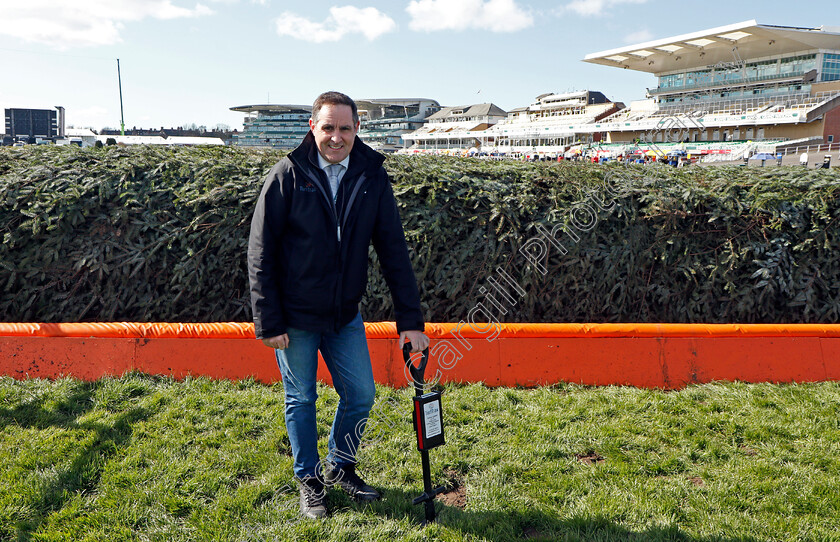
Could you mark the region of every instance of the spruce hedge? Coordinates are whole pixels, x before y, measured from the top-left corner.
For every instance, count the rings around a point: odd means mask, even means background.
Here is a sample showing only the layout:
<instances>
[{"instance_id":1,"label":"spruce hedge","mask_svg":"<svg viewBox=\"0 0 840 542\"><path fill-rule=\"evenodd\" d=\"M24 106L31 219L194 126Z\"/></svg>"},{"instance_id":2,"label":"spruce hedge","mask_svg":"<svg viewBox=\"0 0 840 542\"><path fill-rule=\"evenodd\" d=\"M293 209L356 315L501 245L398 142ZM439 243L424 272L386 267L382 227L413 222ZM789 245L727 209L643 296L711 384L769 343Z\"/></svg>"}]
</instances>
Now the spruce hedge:
<instances>
[{"instance_id":1,"label":"spruce hedge","mask_svg":"<svg viewBox=\"0 0 840 542\"><path fill-rule=\"evenodd\" d=\"M838 231L840 171L779 167L689 167L497 162L439 157L389 157L385 164L393 179L428 321L456 321L484 316L475 307L490 308L491 281L506 285L503 276L518 283L518 290L507 286L511 301L493 316L504 322L837 322L840 315L840 272ZM104 147L97 149L33 146L0 149L0 233L0 315L3 321L245 321L251 319L245 258L250 218L265 173L283 154L231 148ZM362 312L367 321L392 319L391 304L386 285L374 263ZM506 299L496 289L495 302Z\"/></svg>"}]
</instances>

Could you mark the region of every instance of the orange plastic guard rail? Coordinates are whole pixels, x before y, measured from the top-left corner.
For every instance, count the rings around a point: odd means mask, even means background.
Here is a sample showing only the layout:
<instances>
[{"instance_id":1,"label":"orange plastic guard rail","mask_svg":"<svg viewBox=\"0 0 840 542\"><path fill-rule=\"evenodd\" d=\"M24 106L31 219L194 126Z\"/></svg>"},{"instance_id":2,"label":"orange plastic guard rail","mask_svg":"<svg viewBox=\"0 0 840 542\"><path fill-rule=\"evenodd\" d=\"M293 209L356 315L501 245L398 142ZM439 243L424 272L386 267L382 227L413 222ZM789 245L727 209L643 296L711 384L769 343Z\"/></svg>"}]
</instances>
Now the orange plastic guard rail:
<instances>
[{"instance_id":1,"label":"orange plastic guard rail","mask_svg":"<svg viewBox=\"0 0 840 542\"><path fill-rule=\"evenodd\" d=\"M116 322L112 323L0 323L0 336L78 337L115 338L197 338L254 339L254 325L246 323L152 323Z\"/></svg>"},{"instance_id":2,"label":"orange plastic guard rail","mask_svg":"<svg viewBox=\"0 0 840 542\"><path fill-rule=\"evenodd\" d=\"M496 339L501 338L571 338L596 337L840 337L840 324L681 324L613 323L600 324L586 323L543 324L529 323L474 323L428 323L425 332L432 338L452 337ZM254 339L254 324L237 322L209 323L154 323L114 322L110 323L0 323L0 336L130 338L186 338ZM365 323L368 338L393 338L397 336L394 322Z\"/></svg>"},{"instance_id":3,"label":"orange plastic guard rail","mask_svg":"<svg viewBox=\"0 0 840 542\"><path fill-rule=\"evenodd\" d=\"M668 389L717 380L738 380L750 382L795 382L840 380L840 324L484 324L427 323L426 332L432 339L429 373L437 375L442 382L482 382L490 386L536 386L564 381L591 385L625 385ZM231 379L254 378L266 384L280 379L274 352L254 339L254 327L247 323L0 323L0 374L21 378L54 378L66 375L88 380L134 371L182 378L189 375ZM375 381L397 387L410 383L396 343L396 326L392 321L365 324ZM317 373L324 382L332 382L322 360Z\"/></svg>"}]
</instances>

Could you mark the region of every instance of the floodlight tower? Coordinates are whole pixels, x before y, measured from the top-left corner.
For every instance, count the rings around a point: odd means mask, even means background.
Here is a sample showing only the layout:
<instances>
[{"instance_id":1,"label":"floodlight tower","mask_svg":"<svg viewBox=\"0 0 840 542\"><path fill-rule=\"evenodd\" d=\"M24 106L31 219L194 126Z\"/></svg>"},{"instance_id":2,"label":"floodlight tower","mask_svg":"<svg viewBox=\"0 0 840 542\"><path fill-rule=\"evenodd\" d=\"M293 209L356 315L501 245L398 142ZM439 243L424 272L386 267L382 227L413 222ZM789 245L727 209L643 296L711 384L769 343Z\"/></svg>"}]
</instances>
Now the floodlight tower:
<instances>
[{"instance_id":1,"label":"floodlight tower","mask_svg":"<svg viewBox=\"0 0 840 542\"><path fill-rule=\"evenodd\" d=\"M125 135L124 130L124 126L123 101L121 85L121 81L120 66L119 60L117 57L118 79L120 100L121 118L121 122L120 126L121 126L120 134L124 136Z\"/></svg>"}]
</instances>

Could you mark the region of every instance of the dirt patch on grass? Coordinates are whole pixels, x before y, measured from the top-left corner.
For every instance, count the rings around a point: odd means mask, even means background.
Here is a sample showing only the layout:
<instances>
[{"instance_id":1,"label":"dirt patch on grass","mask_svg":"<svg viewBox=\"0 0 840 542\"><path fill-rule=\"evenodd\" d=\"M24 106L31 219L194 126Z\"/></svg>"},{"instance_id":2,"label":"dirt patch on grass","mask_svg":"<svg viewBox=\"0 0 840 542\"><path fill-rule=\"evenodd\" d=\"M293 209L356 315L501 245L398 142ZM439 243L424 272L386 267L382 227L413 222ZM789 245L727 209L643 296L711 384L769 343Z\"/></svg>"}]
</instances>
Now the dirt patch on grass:
<instances>
[{"instance_id":1,"label":"dirt patch on grass","mask_svg":"<svg viewBox=\"0 0 840 542\"><path fill-rule=\"evenodd\" d=\"M438 495L437 497L443 504L461 509L465 508L467 500L466 489L465 487L461 487L447 491Z\"/></svg>"},{"instance_id":2,"label":"dirt patch on grass","mask_svg":"<svg viewBox=\"0 0 840 542\"><path fill-rule=\"evenodd\" d=\"M467 492L462 480L460 474L453 470L448 470L444 472L448 481L445 485L446 491L437 495L436 499L444 503L443 504L461 509L465 508L467 501Z\"/></svg>"},{"instance_id":3,"label":"dirt patch on grass","mask_svg":"<svg viewBox=\"0 0 840 542\"><path fill-rule=\"evenodd\" d=\"M544 539L548 537L533 527L528 527L523 531L522 538L527 540L534 539Z\"/></svg>"},{"instance_id":4,"label":"dirt patch on grass","mask_svg":"<svg viewBox=\"0 0 840 542\"><path fill-rule=\"evenodd\" d=\"M600 463L605 461L605 458L593 450L590 450L583 454L576 454L575 457L583 463L591 465Z\"/></svg>"},{"instance_id":5,"label":"dirt patch on grass","mask_svg":"<svg viewBox=\"0 0 840 542\"><path fill-rule=\"evenodd\" d=\"M696 486L700 487L704 487L706 485L704 480L700 477L698 476L694 476L696 477L689 477L688 480Z\"/></svg>"}]
</instances>

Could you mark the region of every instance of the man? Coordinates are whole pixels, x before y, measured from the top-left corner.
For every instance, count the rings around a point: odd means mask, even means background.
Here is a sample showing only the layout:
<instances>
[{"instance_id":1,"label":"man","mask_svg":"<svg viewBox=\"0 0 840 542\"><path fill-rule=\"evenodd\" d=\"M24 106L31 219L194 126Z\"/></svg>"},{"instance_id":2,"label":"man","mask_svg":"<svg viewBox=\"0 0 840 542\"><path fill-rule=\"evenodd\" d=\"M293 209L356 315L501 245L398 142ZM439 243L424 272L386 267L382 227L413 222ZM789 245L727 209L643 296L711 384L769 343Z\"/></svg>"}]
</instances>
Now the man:
<instances>
[{"instance_id":1,"label":"man","mask_svg":"<svg viewBox=\"0 0 840 542\"><path fill-rule=\"evenodd\" d=\"M360 123L355 102L343 93L327 92L315 99L309 124L311 129L300 146L273 167L265 180L252 220L248 251L248 265L256 337L274 350L286 392L285 419L294 458L294 473L300 487L302 515L313 518L325 517L325 485L336 485L358 501L378 500L380 494L356 473L355 455L374 399L375 389L364 329L358 306L367 284L368 247L372 241L393 299L400 347L408 340L416 353L428 347L419 295L389 177L382 166L384 157L356 138ZM329 438L329 454L322 466L318 453L315 404L317 356L320 349L340 398Z\"/></svg>"}]
</instances>

